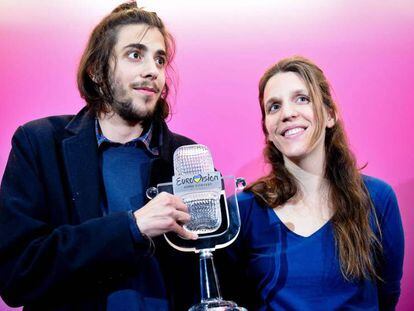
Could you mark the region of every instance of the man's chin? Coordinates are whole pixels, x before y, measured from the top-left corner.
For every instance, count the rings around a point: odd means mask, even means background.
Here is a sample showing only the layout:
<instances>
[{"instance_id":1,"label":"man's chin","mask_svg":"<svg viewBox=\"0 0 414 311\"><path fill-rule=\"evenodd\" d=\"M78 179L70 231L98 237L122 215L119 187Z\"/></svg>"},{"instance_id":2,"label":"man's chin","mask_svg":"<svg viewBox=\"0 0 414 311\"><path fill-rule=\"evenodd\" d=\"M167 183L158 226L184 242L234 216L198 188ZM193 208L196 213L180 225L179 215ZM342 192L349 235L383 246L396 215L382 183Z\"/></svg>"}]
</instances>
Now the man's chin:
<instances>
[{"instance_id":1,"label":"man's chin","mask_svg":"<svg viewBox=\"0 0 414 311\"><path fill-rule=\"evenodd\" d=\"M131 124L135 124L139 123L143 124L148 122L151 121L154 115L155 109L155 104L153 108L145 107L145 109L137 109L132 103L128 103L126 102L124 103L119 103L113 107L113 111L117 114L124 120Z\"/></svg>"},{"instance_id":2,"label":"man's chin","mask_svg":"<svg viewBox=\"0 0 414 311\"><path fill-rule=\"evenodd\" d=\"M120 112L118 113L121 118L131 124L138 124L138 123L142 124L150 122L152 119L154 114L151 110L151 112Z\"/></svg>"}]
</instances>

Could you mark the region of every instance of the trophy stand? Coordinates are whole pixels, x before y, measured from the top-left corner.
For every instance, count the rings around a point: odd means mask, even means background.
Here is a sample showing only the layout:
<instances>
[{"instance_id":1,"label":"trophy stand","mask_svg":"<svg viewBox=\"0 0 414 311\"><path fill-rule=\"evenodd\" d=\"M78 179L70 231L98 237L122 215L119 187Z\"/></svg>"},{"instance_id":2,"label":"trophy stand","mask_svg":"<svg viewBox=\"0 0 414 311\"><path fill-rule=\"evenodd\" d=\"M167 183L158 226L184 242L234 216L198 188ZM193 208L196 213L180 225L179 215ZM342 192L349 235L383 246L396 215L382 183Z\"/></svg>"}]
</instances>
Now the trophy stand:
<instances>
[{"instance_id":1,"label":"trophy stand","mask_svg":"<svg viewBox=\"0 0 414 311\"><path fill-rule=\"evenodd\" d=\"M199 234L198 240L191 240L185 239L174 233L167 233L164 235L167 242L174 248L180 251L199 253L200 273L200 280L201 302L191 307L188 311L205 311L209 310L222 311L247 311L247 309L240 307L234 302L224 300L221 295L217 274L215 268L213 257L213 251L230 245L237 237L240 230L240 219L236 194L237 190L242 190L246 184L245 180L241 178L236 179L232 176L221 176L222 191L220 197L220 203L222 218L223 220L221 225L216 231L203 234ZM163 183L151 188L147 189L147 195L150 199L155 197L158 193L164 191L174 194L172 183ZM229 197L226 197L225 189L229 193Z\"/></svg>"},{"instance_id":2,"label":"trophy stand","mask_svg":"<svg viewBox=\"0 0 414 311\"><path fill-rule=\"evenodd\" d=\"M231 301L226 301L222 299L220 292L219 284L214 264L212 251L207 249L200 251L200 275L201 297L201 302L198 304L191 307L189 311L219 310L233 311L240 310L247 310L242 307L238 307L237 304Z\"/></svg>"}]
</instances>

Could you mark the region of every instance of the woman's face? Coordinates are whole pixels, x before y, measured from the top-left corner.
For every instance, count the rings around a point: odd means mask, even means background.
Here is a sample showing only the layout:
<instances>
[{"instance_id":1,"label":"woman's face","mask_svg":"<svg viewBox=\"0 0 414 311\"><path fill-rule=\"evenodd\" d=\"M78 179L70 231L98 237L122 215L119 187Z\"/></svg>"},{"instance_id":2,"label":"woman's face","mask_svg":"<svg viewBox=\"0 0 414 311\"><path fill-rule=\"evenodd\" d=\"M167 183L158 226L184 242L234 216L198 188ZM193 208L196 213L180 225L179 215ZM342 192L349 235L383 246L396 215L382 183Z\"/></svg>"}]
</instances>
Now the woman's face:
<instances>
[{"instance_id":1,"label":"woman's face","mask_svg":"<svg viewBox=\"0 0 414 311\"><path fill-rule=\"evenodd\" d=\"M268 134L268 138L283 155L293 161L302 160L311 154L315 149L324 150L323 147L326 127L332 127L334 124L334 119L328 116L325 109L323 109L323 129L315 144L312 143L313 134L317 131L317 119L315 114L314 103L311 102L310 94L305 83L298 74L291 72L276 73L265 85L263 100L265 113L265 124Z\"/></svg>"}]
</instances>

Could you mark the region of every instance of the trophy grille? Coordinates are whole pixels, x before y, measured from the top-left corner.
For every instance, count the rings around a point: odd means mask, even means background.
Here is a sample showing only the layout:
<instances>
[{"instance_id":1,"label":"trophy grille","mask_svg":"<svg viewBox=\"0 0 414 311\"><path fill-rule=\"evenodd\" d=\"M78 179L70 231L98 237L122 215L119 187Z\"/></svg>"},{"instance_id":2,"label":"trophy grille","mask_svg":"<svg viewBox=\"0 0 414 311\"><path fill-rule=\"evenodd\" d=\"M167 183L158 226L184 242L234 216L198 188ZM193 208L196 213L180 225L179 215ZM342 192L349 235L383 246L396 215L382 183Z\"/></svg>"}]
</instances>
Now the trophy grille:
<instances>
[{"instance_id":1,"label":"trophy grille","mask_svg":"<svg viewBox=\"0 0 414 311\"><path fill-rule=\"evenodd\" d=\"M202 145L191 145L182 147L176 150L174 154L174 175L193 174L197 174L214 171L214 167L212 158L210 153L207 147Z\"/></svg>"},{"instance_id":2,"label":"trophy grille","mask_svg":"<svg viewBox=\"0 0 414 311\"><path fill-rule=\"evenodd\" d=\"M219 192L202 192L200 193L193 193L183 196L183 202L188 206L191 219L188 223L184 225L185 229L199 233L207 233L212 232L216 230L220 227L221 223L220 194Z\"/></svg>"}]
</instances>

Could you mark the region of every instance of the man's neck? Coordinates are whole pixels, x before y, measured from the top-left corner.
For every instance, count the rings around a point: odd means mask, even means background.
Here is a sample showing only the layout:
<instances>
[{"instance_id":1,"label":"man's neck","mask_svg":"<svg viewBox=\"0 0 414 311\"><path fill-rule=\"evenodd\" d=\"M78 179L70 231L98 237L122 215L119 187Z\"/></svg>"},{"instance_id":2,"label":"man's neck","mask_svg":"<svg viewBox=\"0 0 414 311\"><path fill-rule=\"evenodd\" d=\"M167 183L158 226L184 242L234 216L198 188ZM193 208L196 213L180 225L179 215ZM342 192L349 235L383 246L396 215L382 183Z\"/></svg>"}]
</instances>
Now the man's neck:
<instances>
[{"instance_id":1,"label":"man's neck","mask_svg":"<svg viewBox=\"0 0 414 311\"><path fill-rule=\"evenodd\" d=\"M143 129L142 124L138 122L136 124L132 124L128 122L121 118L118 114L114 113L100 113L98 117L99 124L103 135L111 141L123 144L141 136Z\"/></svg>"}]
</instances>

